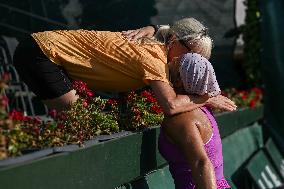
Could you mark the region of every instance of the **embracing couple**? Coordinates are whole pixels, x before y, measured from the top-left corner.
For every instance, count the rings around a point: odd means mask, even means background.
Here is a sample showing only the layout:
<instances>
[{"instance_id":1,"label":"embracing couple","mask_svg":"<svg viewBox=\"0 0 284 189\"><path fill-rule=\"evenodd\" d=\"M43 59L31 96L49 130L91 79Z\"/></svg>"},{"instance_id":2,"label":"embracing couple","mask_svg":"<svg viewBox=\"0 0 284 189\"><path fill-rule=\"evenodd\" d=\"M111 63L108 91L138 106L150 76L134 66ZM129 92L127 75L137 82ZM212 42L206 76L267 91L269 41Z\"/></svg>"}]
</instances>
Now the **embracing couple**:
<instances>
[{"instance_id":1,"label":"embracing couple","mask_svg":"<svg viewBox=\"0 0 284 189\"><path fill-rule=\"evenodd\" d=\"M159 150L163 157L168 161L171 174L175 182L176 189L217 189L230 188L223 174L223 167L222 146L217 124L210 108L216 108L228 111L233 111L237 108L232 101L222 95L212 66L209 60L212 48L212 41L207 32L207 28L194 18L185 18L175 22L169 26L149 26L138 29L121 32L117 32L86 30L59 30L34 33L30 37L19 44L14 55L14 63L22 79L37 96L50 108L62 110L67 108L79 98L71 86L71 80L80 80L86 82L89 88L96 90L119 92L138 89L147 85L151 87L159 104L163 109L165 117L159 138Z\"/></svg>"}]
</instances>

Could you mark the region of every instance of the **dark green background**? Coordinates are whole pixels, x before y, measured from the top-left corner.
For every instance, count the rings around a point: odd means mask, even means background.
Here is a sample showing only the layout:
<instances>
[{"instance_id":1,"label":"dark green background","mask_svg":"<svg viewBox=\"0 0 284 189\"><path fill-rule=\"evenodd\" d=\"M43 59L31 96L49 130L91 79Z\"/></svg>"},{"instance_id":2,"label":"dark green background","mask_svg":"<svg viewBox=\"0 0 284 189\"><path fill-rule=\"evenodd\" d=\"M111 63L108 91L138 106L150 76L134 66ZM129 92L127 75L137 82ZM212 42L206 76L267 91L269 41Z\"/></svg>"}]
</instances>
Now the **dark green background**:
<instances>
[{"instance_id":1,"label":"dark green background","mask_svg":"<svg viewBox=\"0 0 284 189\"><path fill-rule=\"evenodd\" d=\"M215 44L212 59L219 82L222 88L232 86L237 86L241 85L239 75L236 70L232 55L235 42L235 38L226 38L227 34L235 27L234 8L235 10L234 0L181 0L177 1L167 0L145 0L141 1L129 0L8 0L0 0L0 35L13 36L20 38L32 32L59 29L74 29L81 28L85 29L104 30L118 31L137 28L151 24L167 24L183 17L195 17L207 26Z\"/></svg>"},{"instance_id":2,"label":"dark green background","mask_svg":"<svg viewBox=\"0 0 284 189\"><path fill-rule=\"evenodd\" d=\"M261 58L263 75L265 87L265 112L266 124L280 144L282 144L282 149L284 149L284 144L283 140L284 132L284 109L283 111L284 103L284 52L283 54L284 46L284 19L284 1L280 0L261 0L261 16L262 14L261 23L261 36L263 49Z\"/></svg>"}]
</instances>

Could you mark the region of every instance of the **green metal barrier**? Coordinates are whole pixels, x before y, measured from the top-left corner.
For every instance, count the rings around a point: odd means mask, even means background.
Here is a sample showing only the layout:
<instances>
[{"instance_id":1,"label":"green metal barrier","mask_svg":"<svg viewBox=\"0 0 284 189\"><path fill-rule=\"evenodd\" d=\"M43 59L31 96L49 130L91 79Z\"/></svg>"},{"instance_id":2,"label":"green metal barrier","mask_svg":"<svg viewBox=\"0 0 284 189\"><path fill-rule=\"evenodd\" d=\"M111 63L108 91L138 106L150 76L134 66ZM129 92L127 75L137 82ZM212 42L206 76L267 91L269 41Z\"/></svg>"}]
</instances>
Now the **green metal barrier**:
<instances>
[{"instance_id":1,"label":"green metal barrier","mask_svg":"<svg viewBox=\"0 0 284 189\"><path fill-rule=\"evenodd\" d=\"M6 189L66 189L92 189L112 189L125 184L125 185L119 188L128 189L132 188L141 189L157 189L161 188L166 189L170 189L174 187L164 159L160 155L157 148L157 140L159 133L159 127L155 127L143 132L134 133L127 136L96 144L92 146L67 153L61 153L53 155L30 162L15 165L0 169L0 188ZM232 125L237 124L232 120L238 120L239 128L247 126L247 121L241 119L247 119L247 115L256 116L249 121L254 122L262 117L262 107L254 110L244 110L228 114L221 114L217 116L217 120L222 120L220 126L222 136L232 132L234 133L224 139L224 149L224 158L226 162L228 153L227 148L232 148L228 138L236 133L238 129L228 132L223 127L229 128ZM255 130L254 126L243 129L250 129ZM259 132L252 131L251 136ZM253 151L252 149L247 155ZM235 161L233 158L231 161Z\"/></svg>"},{"instance_id":2,"label":"green metal barrier","mask_svg":"<svg viewBox=\"0 0 284 189\"><path fill-rule=\"evenodd\" d=\"M262 128L259 124L255 123L249 127L241 129L235 132L231 135L227 137L222 140L223 149L224 167L224 174L228 180L232 188L239 188L244 189L245 187L246 180L244 180L244 174L243 167L252 155L261 148L263 147L263 133Z\"/></svg>"},{"instance_id":3,"label":"green metal barrier","mask_svg":"<svg viewBox=\"0 0 284 189\"><path fill-rule=\"evenodd\" d=\"M260 151L255 154L249 162L247 166L246 167L247 172L254 182L252 183L258 186L258 188L263 189L267 189L279 187L282 185L280 176L279 176L271 163L265 154L261 149Z\"/></svg>"},{"instance_id":4,"label":"green metal barrier","mask_svg":"<svg viewBox=\"0 0 284 189\"><path fill-rule=\"evenodd\" d=\"M283 156L272 139L270 137L266 143L264 149L268 156L271 160L271 161L275 167L277 172L278 172L284 182L284 158Z\"/></svg>"}]
</instances>

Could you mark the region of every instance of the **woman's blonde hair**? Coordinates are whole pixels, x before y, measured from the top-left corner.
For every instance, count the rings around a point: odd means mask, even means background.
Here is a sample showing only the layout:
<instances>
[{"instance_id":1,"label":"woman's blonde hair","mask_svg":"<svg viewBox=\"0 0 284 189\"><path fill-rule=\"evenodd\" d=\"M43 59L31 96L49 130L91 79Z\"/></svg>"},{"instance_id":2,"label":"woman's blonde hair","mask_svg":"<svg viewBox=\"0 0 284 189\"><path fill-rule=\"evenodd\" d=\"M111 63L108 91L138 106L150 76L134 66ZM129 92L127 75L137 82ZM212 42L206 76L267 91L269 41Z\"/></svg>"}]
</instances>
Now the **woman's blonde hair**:
<instances>
[{"instance_id":1,"label":"woman's blonde hair","mask_svg":"<svg viewBox=\"0 0 284 189\"><path fill-rule=\"evenodd\" d=\"M178 40L193 52L200 54L204 57L208 59L210 58L213 45L212 40L209 36L208 33L208 29L201 23L195 19L193 18L184 18L182 19L177 21L172 24L169 29L167 34L166 39L168 39L173 35L175 35L177 39Z\"/></svg>"},{"instance_id":2,"label":"woman's blonde hair","mask_svg":"<svg viewBox=\"0 0 284 189\"><path fill-rule=\"evenodd\" d=\"M209 36L207 31L209 30L201 23L195 19L193 18L183 18L173 23L172 25L168 26L168 25L163 27L158 30L158 34L156 34L155 38L141 37L143 38L138 39L138 43L154 43L167 44L172 36L175 35L177 39L178 40L188 48L192 52L198 53L199 54L208 59L210 58L213 45L212 40Z\"/></svg>"}]
</instances>

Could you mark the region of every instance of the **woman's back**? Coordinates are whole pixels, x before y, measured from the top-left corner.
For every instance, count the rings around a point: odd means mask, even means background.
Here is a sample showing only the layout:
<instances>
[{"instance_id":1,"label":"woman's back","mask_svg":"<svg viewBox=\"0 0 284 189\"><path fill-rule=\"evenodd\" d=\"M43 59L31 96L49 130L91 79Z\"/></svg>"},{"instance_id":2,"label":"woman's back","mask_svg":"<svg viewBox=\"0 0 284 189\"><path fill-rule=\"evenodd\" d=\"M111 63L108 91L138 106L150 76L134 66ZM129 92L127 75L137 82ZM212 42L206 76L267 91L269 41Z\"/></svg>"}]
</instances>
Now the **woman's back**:
<instances>
[{"instance_id":1,"label":"woman's back","mask_svg":"<svg viewBox=\"0 0 284 189\"><path fill-rule=\"evenodd\" d=\"M213 166L215 173L216 180L218 189L228 188L229 186L227 182L224 178L223 171L223 166L222 147L221 140L217 124L211 111L205 107L201 107L190 112L185 113L186 118L179 117L178 119L169 119L169 121L165 120L165 121L162 127L161 132L159 139L159 151L163 156L169 163L169 168L175 181L176 188L187 189L194 189L195 187L192 178L191 170L183 152L179 150L179 149L176 145L172 143L172 139L168 137L166 127L172 126L178 128L180 124L187 124L186 127L194 126L198 127L199 132L203 141L205 151ZM185 123L184 119L191 121ZM187 148L191 148L190 146Z\"/></svg>"}]
</instances>

